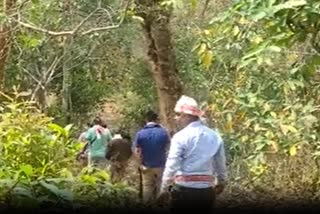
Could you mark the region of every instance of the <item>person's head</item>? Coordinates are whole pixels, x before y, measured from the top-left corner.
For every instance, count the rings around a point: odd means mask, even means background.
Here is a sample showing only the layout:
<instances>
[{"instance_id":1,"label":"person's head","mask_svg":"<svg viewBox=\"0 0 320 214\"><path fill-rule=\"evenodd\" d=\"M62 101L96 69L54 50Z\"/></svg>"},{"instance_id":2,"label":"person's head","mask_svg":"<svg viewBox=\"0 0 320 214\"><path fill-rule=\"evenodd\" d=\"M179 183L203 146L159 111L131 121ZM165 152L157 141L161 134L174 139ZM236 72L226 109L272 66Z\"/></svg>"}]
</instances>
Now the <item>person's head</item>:
<instances>
[{"instance_id":1,"label":"person's head","mask_svg":"<svg viewBox=\"0 0 320 214\"><path fill-rule=\"evenodd\" d=\"M87 122L87 124L86 124L88 128L94 127L92 126L95 125L91 122Z\"/></svg>"},{"instance_id":2,"label":"person's head","mask_svg":"<svg viewBox=\"0 0 320 214\"><path fill-rule=\"evenodd\" d=\"M151 110L150 110L146 113L145 118L146 122L157 122L158 120L158 114Z\"/></svg>"},{"instance_id":3,"label":"person's head","mask_svg":"<svg viewBox=\"0 0 320 214\"><path fill-rule=\"evenodd\" d=\"M114 136L118 135L121 136L122 139L125 139L131 142L131 138L129 133L128 132L126 128L123 127L119 127L121 128L116 129L114 133L116 134Z\"/></svg>"},{"instance_id":4,"label":"person's head","mask_svg":"<svg viewBox=\"0 0 320 214\"><path fill-rule=\"evenodd\" d=\"M130 143L132 139L131 139L130 135L126 132L122 131L124 132L118 132L120 133L122 138L128 140Z\"/></svg>"},{"instance_id":5,"label":"person's head","mask_svg":"<svg viewBox=\"0 0 320 214\"><path fill-rule=\"evenodd\" d=\"M97 116L96 116L93 121L93 125L99 125L105 128L107 128L107 124L106 123L101 117Z\"/></svg>"},{"instance_id":6,"label":"person's head","mask_svg":"<svg viewBox=\"0 0 320 214\"><path fill-rule=\"evenodd\" d=\"M177 102L175 108L174 107L175 115L176 113L175 119L177 123L178 127L183 128L185 127L192 122L197 121L199 120L200 116L204 115L203 114L199 108L197 103L193 98L183 95Z\"/></svg>"}]
</instances>

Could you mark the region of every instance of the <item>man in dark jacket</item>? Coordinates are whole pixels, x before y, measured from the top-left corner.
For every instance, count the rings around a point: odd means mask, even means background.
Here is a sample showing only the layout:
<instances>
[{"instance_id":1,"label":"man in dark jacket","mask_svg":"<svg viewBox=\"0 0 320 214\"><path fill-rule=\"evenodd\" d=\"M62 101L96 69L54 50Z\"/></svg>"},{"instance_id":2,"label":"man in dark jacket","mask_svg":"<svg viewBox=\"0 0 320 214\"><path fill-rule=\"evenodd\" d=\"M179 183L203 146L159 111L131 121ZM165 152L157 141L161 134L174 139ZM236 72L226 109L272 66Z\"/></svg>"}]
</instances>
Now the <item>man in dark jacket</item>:
<instances>
[{"instance_id":1,"label":"man in dark jacket","mask_svg":"<svg viewBox=\"0 0 320 214\"><path fill-rule=\"evenodd\" d=\"M132 146L130 137L129 135L121 134L117 134L109 143L107 149L106 156L105 154L106 159L110 161L111 181L112 183L119 182L121 181L125 174L126 169L128 165L129 159L131 158L132 152L131 146Z\"/></svg>"}]
</instances>

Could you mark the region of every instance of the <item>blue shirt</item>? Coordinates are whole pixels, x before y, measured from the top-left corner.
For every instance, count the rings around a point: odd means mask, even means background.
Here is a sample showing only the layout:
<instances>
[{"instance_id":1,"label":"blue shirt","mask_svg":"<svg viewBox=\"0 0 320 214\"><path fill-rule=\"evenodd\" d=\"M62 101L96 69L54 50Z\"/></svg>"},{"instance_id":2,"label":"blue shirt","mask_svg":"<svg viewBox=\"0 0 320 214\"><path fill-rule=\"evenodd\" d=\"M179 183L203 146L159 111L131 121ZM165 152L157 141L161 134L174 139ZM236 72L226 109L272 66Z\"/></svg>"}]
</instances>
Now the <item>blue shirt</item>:
<instances>
[{"instance_id":1,"label":"blue shirt","mask_svg":"<svg viewBox=\"0 0 320 214\"><path fill-rule=\"evenodd\" d=\"M142 157L142 164L147 167L155 168L160 167L164 167L166 160L166 150L168 143L169 145L170 140L169 136L167 132L163 127L158 124L154 123L148 123L144 128L137 132L133 146L141 149Z\"/></svg>"},{"instance_id":2,"label":"blue shirt","mask_svg":"<svg viewBox=\"0 0 320 214\"><path fill-rule=\"evenodd\" d=\"M191 123L173 136L162 180L161 191L165 191L175 175L215 175L218 179L218 183L222 183L226 181L227 177L226 164L223 141L217 132L202 124L201 121L196 121ZM188 187L197 188L204 188L214 186L216 183L204 182L177 182L176 184Z\"/></svg>"}]
</instances>

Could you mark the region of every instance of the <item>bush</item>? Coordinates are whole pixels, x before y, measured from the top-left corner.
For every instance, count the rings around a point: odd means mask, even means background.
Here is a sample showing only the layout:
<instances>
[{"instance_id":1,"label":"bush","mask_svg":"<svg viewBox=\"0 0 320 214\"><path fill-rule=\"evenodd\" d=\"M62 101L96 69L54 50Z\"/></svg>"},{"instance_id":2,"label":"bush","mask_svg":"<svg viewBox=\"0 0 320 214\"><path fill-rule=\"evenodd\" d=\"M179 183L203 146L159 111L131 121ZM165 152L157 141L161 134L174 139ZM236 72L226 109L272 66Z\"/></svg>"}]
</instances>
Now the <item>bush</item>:
<instances>
[{"instance_id":1,"label":"bush","mask_svg":"<svg viewBox=\"0 0 320 214\"><path fill-rule=\"evenodd\" d=\"M0 204L12 207L20 207L41 208L48 207L48 209L65 208L73 209L77 207L87 206L92 207L123 207L130 204L135 196L135 191L124 185L117 184L112 186L109 181L110 177L107 171L87 169L82 170L78 175L75 172L75 166L74 162L75 156L82 145L71 138L72 125L62 127L56 124L52 123L53 118L49 118L43 114L35 107L34 103L27 101L19 101L19 96L24 94L16 94L15 99L3 94L2 95L10 101L1 103L0 128L1 145L0 166L0 181L1 185L0 194Z\"/></svg>"},{"instance_id":2,"label":"bush","mask_svg":"<svg viewBox=\"0 0 320 214\"><path fill-rule=\"evenodd\" d=\"M21 170L26 175L32 175L32 177L37 177L46 176L44 177L56 176L59 169L72 167L74 157L80 146L70 137L70 133L72 125L69 125L64 128L52 123L52 118L47 117L38 110L32 102L28 101L24 101L18 102L18 95L15 99L9 98L10 102L5 102L1 105L0 126L1 148L1 155L0 159L2 163L2 169L9 173Z\"/></svg>"}]
</instances>

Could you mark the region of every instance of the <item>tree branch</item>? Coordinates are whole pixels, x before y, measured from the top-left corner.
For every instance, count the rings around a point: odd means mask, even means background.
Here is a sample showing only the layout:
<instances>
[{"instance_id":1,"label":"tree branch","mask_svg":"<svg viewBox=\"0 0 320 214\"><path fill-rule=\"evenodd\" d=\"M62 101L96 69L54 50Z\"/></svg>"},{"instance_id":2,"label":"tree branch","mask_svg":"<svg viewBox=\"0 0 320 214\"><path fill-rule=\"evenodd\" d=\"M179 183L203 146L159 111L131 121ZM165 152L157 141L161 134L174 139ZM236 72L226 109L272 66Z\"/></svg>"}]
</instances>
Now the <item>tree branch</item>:
<instances>
[{"instance_id":1,"label":"tree branch","mask_svg":"<svg viewBox=\"0 0 320 214\"><path fill-rule=\"evenodd\" d=\"M318 42L317 43L317 39L319 32L314 32L316 33L313 33L311 41L311 44L314 50L319 54L320 54L320 46Z\"/></svg>"},{"instance_id":2,"label":"tree branch","mask_svg":"<svg viewBox=\"0 0 320 214\"><path fill-rule=\"evenodd\" d=\"M125 15L128 9L130 4L130 0L128 0L126 5L125 7L124 14L121 19L117 25L105 26L107 27L94 28L81 33L81 35L84 35L89 34L93 32L108 30L113 29L120 27L124 20L126 16L127 15Z\"/></svg>"},{"instance_id":3,"label":"tree branch","mask_svg":"<svg viewBox=\"0 0 320 214\"><path fill-rule=\"evenodd\" d=\"M206 0L202 11L201 14L202 20L205 16L205 14L208 8L210 0Z\"/></svg>"},{"instance_id":4,"label":"tree branch","mask_svg":"<svg viewBox=\"0 0 320 214\"><path fill-rule=\"evenodd\" d=\"M88 20L91 17L99 10L104 8L97 7L93 12L92 12L77 25L73 30L59 31L53 31L43 28L37 26L29 22L30 23L23 22L19 17L18 20L15 20L19 25L29 29L47 34L54 36L62 36L75 35L80 29ZM120 26L123 22L125 18L125 17L125 13L117 25L113 24L109 26L93 28L80 33L80 35L86 35L94 32L101 31L109 30L117 28L121 27ZM124 11L126 13L129 7L130 0L128 0Z\"/></svg>"},{"instance_id":5,"label":"tree branch","mask_svg":"<svg viewBox=\"0 0 320 214\"><path fill-rule=\"evenodd\" d=\"M33 80L37 82L37 83L42 89L44 87L41 81L39 80L26 69L22 67L23 72L29 75Z\"/></svg>"},{"instance_id":6,"label":"tree branch","mask_svg":"<svg viewBox=\"0 0 320 214\"><path fill-rule=\"evenodd\" d=\"M103 27L93 28L81 33L81 35L85 35L90 34L94 32L100 31L104 31L113 29L118 28L120 27L121 23L120 23L116 25L114 25Z\"/></svg>"},{"instance_id":7,"label":"tree branch","mask_svg":"<svg viewBox=\"0 0 320 214\"><path fill-rule=\"evenodd\" d=\"M23 21L18 21L18 23L22 26L32 30L38 31L44 33L54 36L60 36L73 35L73 31L72 30L70 31L60 31L58 32L49 30L42 28L26 23L22 22Z\"/></svg>"},{"instance_id":8,"label":"tree branch","mask_svg":"<svg viewBox=\"0 0 320 214\"><path fill-rule=\"evenodd\" d=\"M80 29L83 24L84 26L84 23L98 11L102 8L99 7L97 8L92 12L78 24L74 30L72 31L74 35L79 29Z\"/></svg>"},{"instance_id":9,"label":"tree branch","mask_svg":"<svg viewBox=\"0 0 320 214\"><path fill-rule=\"evenodd\" d=\"M80 65L86 61L88 60L88 59L95 50L97 46L97 44L94 44L93 46L85 56L85 59L78 63L66 69L69 70L70 70Z\"/></svg>"},{"instance_id":10,"label":"tree branch","mask_svg":"<svg viewBox=\"0 0 320 214\"><path fill-rule=\"evenodd\" d=\"M57 56L54 61L49 68L45 74L46 81L45 81L44 85L46 86L52 81L52 77L54 74L56 70L56 68L59 62L63 59L64 55L64 53L62 56L58 58Z\"/></svg>"},{"instance_id":11,"label":"tree branch","mask_svg":"<svg viewBox=\"0 0 320 214\"><path fill-rule=\"evenodd\" d=\"M111 14L110 13L107 9L103 8L101 9L106 13L112 24L114 24L112 18Z\"/></svg>"}]
</instances>

